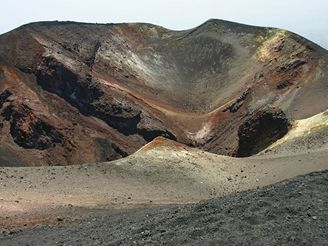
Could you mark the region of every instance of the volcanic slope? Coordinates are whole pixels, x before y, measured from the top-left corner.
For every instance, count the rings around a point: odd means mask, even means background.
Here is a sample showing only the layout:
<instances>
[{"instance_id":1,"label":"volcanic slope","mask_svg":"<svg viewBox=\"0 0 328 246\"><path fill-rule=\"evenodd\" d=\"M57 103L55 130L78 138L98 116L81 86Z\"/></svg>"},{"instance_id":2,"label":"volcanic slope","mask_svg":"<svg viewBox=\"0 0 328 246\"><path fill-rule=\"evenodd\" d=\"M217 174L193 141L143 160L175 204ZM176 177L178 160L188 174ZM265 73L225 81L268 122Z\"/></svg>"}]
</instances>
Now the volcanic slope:
<instances>
[{"instance_id":1,"label":"volcanic slope","mask_svg":"<svg viewBox=\"0 0 328 246\"><path fill-rule=\"evenodd\" d=\"M0 173L0 228L21 227L25 225L29 227L35 224L52 223L58 216L70 219L71 213L79 208L90 209L94 208L103 209L120 209L144 207L171 206L181 204L193 203L215 197L219 197L244 190L253 189L272 184L286 179L316 171L328 170L328 154L327 149L313 150L307 153L282 156L259 156L244 158L236 158L216 155L196 149L159 137L154 140L135 153L125 158L111 162L86 165L80 165L49 167L19 167L1 168ZM88 212L82 210L82 214L77 211L79 219Z\"/></svg>"},{"instance_id":2,"label":"volcanic slope","mask_svg":"<svg viewBox=\"0 0 328 246\"><path fill-rule=\"evenodd\" d=\"M275 156L280 155L280 156L289 155L300 153L305 153L313 150L328 149L328 112L326 111L321 113L305 119L295 121L291 123L291 127L289 131L285 136L274 143L267 148L263 151L258 154L260 155L271 155Z\"/></svg>"},{"instance_id":3,"label":"volcanic slope","mask_svg":"<svg viewBox=\"0 0 328 246\"><path fill-rule=\"evenodd\" d=\"M314 173L270 186L215 199L200 203L177 208L158 208L133 210L117 213L106 210L95 210L82 220L70 221L61 220L54 225L41 226L15 231L11 231L0 234L0 244L7 245L52 245L56 244L79 245L91 244L104 245L195 245L201 244L218 245L326 245L328 241L327 231L328 227L327 193L328 171L319 173Z\"/></svg>"},{"instance_id":4,"label":"volcanic slope","mask_svg":"<svg viewBox=\"0 0 328 246\"><path fill-rule=\"evenodd\" d=\"M131 154L156 137L161 136L214 153L235 156L248 156L258 153L288 133L290 120L301 120L325 111L328 105L328 58L327 51L300 36L281 29L255 27L218 20L209 20L198 27L184 31L173 31L149 24L91 24L67 22L43 22L29 24L0 36L0 108L1 112L0 149L0 166L59 165L99 162L117 159Z\"/></svg>"}]
</instances>

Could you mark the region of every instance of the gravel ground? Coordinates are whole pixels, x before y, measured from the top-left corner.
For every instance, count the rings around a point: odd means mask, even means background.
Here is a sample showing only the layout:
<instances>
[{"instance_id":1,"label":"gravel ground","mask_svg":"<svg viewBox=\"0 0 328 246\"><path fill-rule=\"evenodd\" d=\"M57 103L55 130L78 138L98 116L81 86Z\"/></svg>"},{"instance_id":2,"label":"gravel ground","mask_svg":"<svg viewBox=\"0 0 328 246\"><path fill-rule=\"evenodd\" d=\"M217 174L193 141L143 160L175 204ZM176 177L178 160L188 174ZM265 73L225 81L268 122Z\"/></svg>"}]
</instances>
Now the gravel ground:
<instances>
[{"instance_id":1,"label":"gravel ground","mask_svg":"<svg viewBox=\"0 0 328 246\"><path fill-rule=\"evenodd\" d=\"M328 245L328 171L309 174L263 188L242 192L196 204L182 207L166 208L138 209L116 213L108 210L98 210L90 211L84 219L76 221L58 219L58 223L54 225L43 225L32 228L13 231L3 231L0 235L0 245L148 245L258 245Z\"/></svg>"}]
</instances>

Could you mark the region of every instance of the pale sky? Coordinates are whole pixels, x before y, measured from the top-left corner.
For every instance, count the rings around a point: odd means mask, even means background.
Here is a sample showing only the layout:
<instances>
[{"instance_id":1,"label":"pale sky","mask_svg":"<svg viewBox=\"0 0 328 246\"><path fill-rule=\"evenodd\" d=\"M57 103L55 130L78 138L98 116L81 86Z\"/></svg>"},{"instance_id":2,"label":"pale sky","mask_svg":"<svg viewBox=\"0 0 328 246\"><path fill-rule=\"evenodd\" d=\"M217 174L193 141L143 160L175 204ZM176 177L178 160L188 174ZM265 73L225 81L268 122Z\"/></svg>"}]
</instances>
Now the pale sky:
<instances>
[{"instance_id":1,"label":"pale sky","mask_svg":"<svg viewBox=\"0 0 328 246\"><path fill-rule=\"evenodd\" d=\"M86 1L80 0L1 0L0 33L9 31L23 24L36 21L55 20L65 20L98 23L140 22L144 22L156 24L176 30L188 29L199 25L208 19L213 18L221 19L253 25L278 27L290 30L310 39L315 42L328 49L328 0L322 0L205 0L109 0L111 1L99 0Z\"/></svg>"}]
</instances>

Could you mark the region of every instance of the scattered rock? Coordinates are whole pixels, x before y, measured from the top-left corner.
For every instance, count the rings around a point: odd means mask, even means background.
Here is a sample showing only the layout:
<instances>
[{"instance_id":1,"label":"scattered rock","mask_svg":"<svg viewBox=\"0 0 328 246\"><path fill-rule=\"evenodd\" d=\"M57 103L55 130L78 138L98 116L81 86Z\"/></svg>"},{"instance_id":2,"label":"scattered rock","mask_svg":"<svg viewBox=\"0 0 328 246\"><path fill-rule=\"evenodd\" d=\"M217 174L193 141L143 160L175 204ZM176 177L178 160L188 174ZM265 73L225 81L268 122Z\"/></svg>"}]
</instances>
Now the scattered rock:
<instances>
[{"instance_id":1,"label":"scattered rock","mask_svg":"<svg viewBox=\"0 0 328 246\"><path fill-rule=\"evenodd\" d=\"M64 219L61 217L57 217L56 219L58 222L62 222Z\"/></svg>"}]
</instances>

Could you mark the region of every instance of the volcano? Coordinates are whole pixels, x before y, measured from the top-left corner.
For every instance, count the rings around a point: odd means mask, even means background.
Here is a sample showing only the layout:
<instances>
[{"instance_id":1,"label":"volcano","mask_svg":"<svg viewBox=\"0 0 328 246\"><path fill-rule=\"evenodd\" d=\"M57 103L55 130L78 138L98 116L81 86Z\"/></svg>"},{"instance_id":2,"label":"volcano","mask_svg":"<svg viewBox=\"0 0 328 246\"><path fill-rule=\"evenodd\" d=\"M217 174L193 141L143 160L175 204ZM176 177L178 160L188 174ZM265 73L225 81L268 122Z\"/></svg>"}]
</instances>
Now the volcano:
<instances>
[{"instance_id":1,"label":"volcano","mask_svg":"<svg viewBox=\"0 0 328 246\"><path fill-rule=\"evenodd\" d=\"M221 20L210 20L195 28L183 31L174 31L150 24L138 23L114 24L93 24L69 22L41 22L28 24L0 36L0 244L9 245L85 245L123 245L165 244L169 245L212 244L299 245L310 244L327 245L328 117L328 51L296 34L281 29L250 26Z\"/></svg>"},{"instance_id":2,"label":"volcano","mask_svg":"<svg viewBox=\"0 0 328 246\"><path fill-rule=\"evenodd\" d=\"M43 22L28 24L0 36L0 106L1 110L0 149L0 164L4 166L63 165L109 161L130 155L159 135L184 144L217 154L232 156L250 156L258 153L282 137L289 131L291 122L311 117L325 110L328 105L328 55L327 51L313 43L293 33L280 29L249 26L220 20L210 20L195 28L184 31L173 31L150 24L91 24L68 22Z\"/></svg>"}]
</instances>

